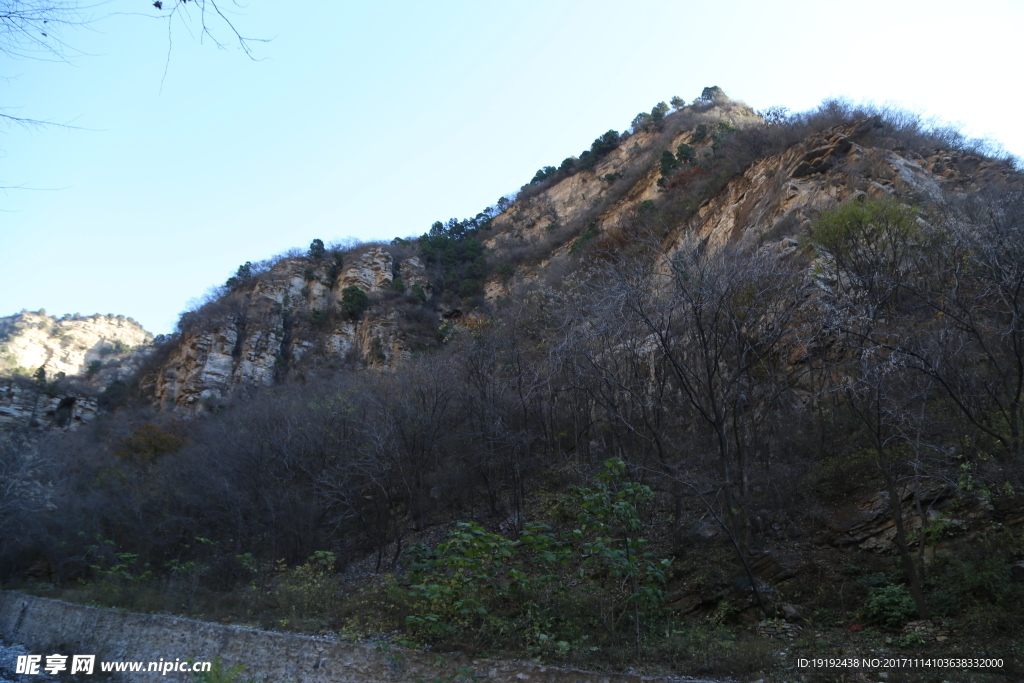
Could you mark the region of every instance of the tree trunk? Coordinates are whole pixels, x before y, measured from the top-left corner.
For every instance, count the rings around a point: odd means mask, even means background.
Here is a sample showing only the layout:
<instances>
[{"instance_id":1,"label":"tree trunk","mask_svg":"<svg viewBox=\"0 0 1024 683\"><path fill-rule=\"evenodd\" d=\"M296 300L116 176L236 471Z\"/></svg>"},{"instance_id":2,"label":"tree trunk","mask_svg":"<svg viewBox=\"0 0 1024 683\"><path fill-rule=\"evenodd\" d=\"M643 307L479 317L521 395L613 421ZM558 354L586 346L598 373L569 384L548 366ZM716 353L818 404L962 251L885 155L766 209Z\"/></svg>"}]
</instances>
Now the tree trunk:
<instances>
[{"instance_id":1,"label":"tree trunk","mask_svg":"<svg viewBox=\"0 0 1024 683\"><path fill-rule=\"evenodd\" d=\"M902 517L902 509L901 500L897 493L896 486L883 449L879 447L877 452L878 456L878 464L884 475L889 495L891 511L896 530L896 540L904 570L910 582L911 593L916 605L921 619L930 619L929 611L924 597L919 574L909 550L907 539Z\"/></svg>"}]
</instances>

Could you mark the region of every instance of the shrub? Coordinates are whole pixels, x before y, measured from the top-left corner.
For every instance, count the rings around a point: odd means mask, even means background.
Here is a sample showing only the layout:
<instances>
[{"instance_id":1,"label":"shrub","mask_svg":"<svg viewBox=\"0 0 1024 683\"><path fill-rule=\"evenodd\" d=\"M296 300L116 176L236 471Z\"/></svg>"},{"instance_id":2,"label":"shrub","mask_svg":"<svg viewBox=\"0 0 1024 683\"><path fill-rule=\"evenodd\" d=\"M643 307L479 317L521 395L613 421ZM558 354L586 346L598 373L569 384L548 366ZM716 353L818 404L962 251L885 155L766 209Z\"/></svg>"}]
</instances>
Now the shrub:
<instances>
[{"instance_id":1,"label":"shrub","mask_svg":"<svg viewBox=\"0 0 1024 683\"><path fill-rule=\"evenodd\" d=\"M609 634L613 643L620 636L635 637L642 621L658 614L663 600L663 588L672 559L660 559L646 551L647 540L642 536L640 508L648 506L653 494L648 486L624 480L625 463L608 459L592 487L575 487L569 505L578 511L577 528L561 535L543 523L526 523L517 541L488 531L475 522L461 522L436 549L417 544L408 550L411 583L409 595L416 613L407 616L406 625L410 633L421 640L448 639L461 636L497 646L507 645L512 633L530 653L562 656L597 634L583 635L583 629L593 624L597 613L614 614L604 625L622 632ZM531 625L529 632L519 632L526 623Z\"/></svg>"},{"instance_id":2,"label":"shrub","mask_svg":"<svg viewBox=\"0 0 1024 683\"><path fill-rule=\"evenodd\" d=\"M694 163L696 156L694 149L690 145L683 143L677 147L676 157L681 164L688 165Z\"/></svg>"},{"instance_id":3,"label":"shrub","mask_svg":"<svg viewBox=\"0 0 1024 683\"><path fill-rule=\"evenodd\" d=\"M352 285L347 287L342 291L341 306L343 312L350 318L355 319L361 316L369 306L369 296L357 286Z\"/></svg>"},{"instance_id":4,"label":"shrub","mask_svg":"<svg viewBox=\"0 0 1024 683\"><path fill-rule=\"evenodd\" d=\"M529 184L533 184L541 182L554 175L559 170L552 166L546 166L537 171L537 172Z\"/></svg>"},{"instance_id":5,"label":"shrub","mask_svg":"<svg viewBox=\"0 0 1024 683\"><path fill-rule=\"evenodd\" d=\"M969 545L961 543L953 554L940 556L929 577L929 584L934 587L930 602L937 613L949 616L962 615L970 621L1005 630L1019 629L1024 613L1024 583L1013 579L1012 564L1024 554L1024 536L1005 528L984 534Z\"/></svg>"},{"instance_id":6,"label":"shrub","mask_svg":"<svg viewBox=\"0 0 1024 683\"><path fill-rule=\"evenodd\" d=\"M370 356L375 362L382 363L386 363L387 357L384 351L383 344L379 337L374 337L370 346Z\"/></svg>"},{"instance_id":7,"label":"shrub","mask_svg":"<svg viewBox=\"0 0 1024 683\"><path fill-rule=\"evenodd\" d=\"M315 259L319 259L324 257L326 250L323 241L319 239L314 239L310 245L308 252L309 257Z\"/></svg>"},{"instance_id":8,"label":"shrub","mask_svg":"<svg viewBox=\"0 0 1024 683\"><path fill-rule=\"evenodd\" d=\"M663 124L665 115L669 110L669 105L664 102L659 102L652 110L650 115L652 124L660 130L660 129Z\"/></svg>"},{"instance_id":9,"label":"shrub","mask_svg":"<svg viewBox=\"0 0 1024 683\"><path fill-rule=\"evenodd\" d=\"M427 298L425 290L418 284L416 284L411 287L410 294L410 298L418 304L422 304L426 302Z\"/></svg>"},{"instance_id":10,"label":"shrub","mask_svg":"<svg viewBox=\"0 0 1024 683\"><path fill-rule=\"evenodd\" d=\"M459 287L459 294L463 297L471 297L483 292L483 286L481 281L473 279L465 279L460 282Z\"/></svg>"},{"instance_id":11,"label":"shrub","mask_svg":"<svg viewBox=\"0 0 1024 683\"><path fill-rule=\"evenodd\" d=\"M573 243L569 250L569 255L575 255L583 251L590 242L599 234L598 230L595 226L591 226L575 241Z\"/></svg>"},{"instance_id":12,"label":"shrub","mask_svg":"<svg viewBox=\"0 0 1024 683\"><path fill-rule=\"evenodd\" d=\"M237 268L235 275L231 277L227 280L226 285L229 289L234 289L250 281L254 276L252 263L247 261L247 262Z\"/></svg>"},{"instance_id":13,"label":"shrub","mask_svg":"<svg viewBox=\"0 0 1024 683\"><path fill-rule=\"evenodd\" d=\"M662 153L660 161L661 169L660 169L662 178L668 177L678 166L678 161L671 151L665 149Z\"/></svg>"},{"instance_id":14,"label":"shrub","mask_svg":"<svg viewBox=\"0 0 1024 683\"><path fill-rule=\"evenodd\" d=\"M715 102L725 97L724 91L718 86L711 86L707 87L704 87L700 96L698 99L703 102L710 103Z\"/></svg>"},{"instance_id":15,"label":"shrub","mask_svg":"<svg viewBox=\"0 0 1024 683\"><path fill-rule=\"evenodd\" d=\"M343 258L343 253L338 250L332 250L332 262L328 268L328 275L333 282L342 272L344 259Z\"/></svg>"},{"instance_id":16,"label":"shrub","mask_svg":"<svg viewBox=\"0 0 1024 683\"><path fill-rule=\"evenodd\" d=\"M917 610L914 600L905 586L901 585L890 585L872 589L865 605L863 613L866 623L896 629L900 628L917 615Z\"/></svg>"},{"instance_id":17,"label":"shrub","mask_svg":"<svg viewBox=\"0 0 1024 683\"><path fill-rule=\"evenodd\" d=\"M98 360L94 360L89 363L86 374L91 377L98 373L102 366L102 361Z\"/></svg>"},{"instance_id":18,"label":"shrub","mask_svg":"<svg viewBox=\"0 0 1024 683\"><path fill-rule=\"evenodd\" d=\"M116 444L116 454L119 458L144 462L152 462L169 453L175 452L184 446L186 440L175 433L154 425L149 424L141 426L132 431L130 436Z\"/></svg>"},{"instance_id":19,"label":"shrub","mask_svg":"<svg viewBox=\"0 0 1024 683\"><path fill-rule=\"evenodd\" d=\"M312 324L316 327L321 328L325 327L329 323L330 317L329 311L326 309L315 309L311 311L311 318Z\"/></svg>"},{"instance_id":20,"label":"shrub","mask_svg":"<svg viewBox=\"0 0 1024 683\"><path fill-rule=\"evenodd\" d=\"M126 404L129 396L129 387L123 380L114 380L104 391L98 399L99 406L108 410L120 407Z\"/></svg>"},{"instance_id":21,"label":"shrub","mask_svg":"<svg viewBox=\"0 0 1024 683\"><path fill-rule=\"evenodd\" d=\"M406 288L404 282L401 277L395 277L392 281L391 288L392 290L400 293L404 293Z\"/></svg>"}]
</instances>

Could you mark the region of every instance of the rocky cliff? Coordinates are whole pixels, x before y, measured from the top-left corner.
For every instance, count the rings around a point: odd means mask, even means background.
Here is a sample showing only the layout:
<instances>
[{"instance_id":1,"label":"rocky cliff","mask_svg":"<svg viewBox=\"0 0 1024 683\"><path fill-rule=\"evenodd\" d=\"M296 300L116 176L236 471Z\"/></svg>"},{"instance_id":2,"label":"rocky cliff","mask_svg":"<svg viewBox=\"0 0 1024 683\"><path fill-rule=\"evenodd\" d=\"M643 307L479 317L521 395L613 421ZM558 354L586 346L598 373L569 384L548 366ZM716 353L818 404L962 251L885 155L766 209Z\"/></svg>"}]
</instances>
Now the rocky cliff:
<instances>
[{"instance_id":1,"label":"rocky cliff","mask_svg":"<svg viewBox=\"0 0 1024 683\"><path fill-rule=\"evenodd\" d=\"M136 373L150 351L153 337L135 321L122 315L104 315L51 317L42 312L23 312L0 319L0 431L15 429L36 429L53 425L70 428L93 419L99 410L98 396L115 382L123 382Z\"/></svg>"},{"instance_id":2,"label":"rocky cliff","mask_svg":"<svg viewBox=\"0 0 1024 683\"><path fill-rule=\"evenodd\" d=\"M101 368L123 365L131 356L131 350L152 342L153 337L135 321L122 315L65 316L58 318L49 316L44 313L24 311L18 314L0 318L0 372L12 373L19 370L25 374L35 374L41 367L50 379L61 373L67 375L86 374L93 365L93 374Z\"/></svg>"},{"instance_id":3,"label":"rocky cliff","mask_svg":"<svg viewBox=\"0 0 1024 683\"><path fill-rule=\"evenodd\" d=\"M712 249L734 243L786 253L796 249L799 236L821 212L855 196L898 195L902 200L925 203L939 199L945 187L969 187L1015 173L1009 164L981 155L918 144L908 145L877 115L811 128L781 144L763 118L746 105L721 97L715 101L686 107L668 115L661 126L649 126L620 137L618 144L587 165L525 186L514 202L504 206L476 233L484 248L488 271L483 283L484 299L494 304L542 279L557 279L580 265L582 248L591 240L612 251L629 241L627 225L644 209L658 211L657 233L668 253L694 237ZM340 263L330 257L290 256L184 318L182 330L159 369L146 378L142 385L160 404L195 407L221 400L238 387L269 385L286 375L321 365L392 366L418 345L401 320L411 287L419 284L425 297L449 268L442 257L432 266L417 256L416 244L398 240L394 244L368 245L347 252ZM470 317L482 301L448 292L419 316L435 333L444 318ZM342 314L342 292L353 285L371 297L371 306L359 316ZM666 154L675 165L674 151L688 148L691 161L666 169ZM721 162L730 154L741 161ZM664 210L674 201L678 210Z\"/></svg>"},{"instance_id":4,"label":"rocky cliff","mask_svg":"<svg viewBox=\"0 0 1024 683\"><path fill-rule=\"evenodd\" d=\"M420 260L414 256L398 261L380 246L355 250L341 257L341 263L330 256L321 258L291 257L278 261L267 270L196 311L183 316L182 329L158 370L143 378L143 388L160 404L198 409L215 404L237 387L270 385L289 372L298 373L320 365L390 366L409 352L408 336L400 327L397 301L404 297L391 286L398 276L408 288L419 285L429 291ZM345 312L343 299L346 289L354 287L368 296L369 307L361 313Z\"/></svg>"},{"instance_id":5,"label":"rocky cliff","mask_svg":"<svg viewBox=\"0 0 1024 683\"><path fill-rule=\"evenodd\" d=\"M700 204L699 208L672 225L661 226L669 251L696 235L702 243L716 249L734 243L786 252L796 248L797 238L821 212L856 196L899 196L905 201L927 203L940 200L944 189L955 188L966 191L992 181L1008 181L1017 174L1009 163L972 153L934 147L927 155L894 142L879 115L817 131L778 153L756 159ZM686 190L686 184L707 175L707 169L694 165L665 186L656 161L658 153L689 143L699 159L713 154L714 141L697 133L697 125L707 127L721 121L740 129L761 124L763 119L743 103L724 100L680 129L635 134L590 171L574 174L540 193L518 201L494 220L495 234L485 241L497 261L525 250L536 256L512 282L495 277L487 286L488 300L507 295L516 281L536 279L551 265L570 260L573 245L588 236L615 233L642 202L664 201L666 196Z\"/></svg>"}]
</instances>

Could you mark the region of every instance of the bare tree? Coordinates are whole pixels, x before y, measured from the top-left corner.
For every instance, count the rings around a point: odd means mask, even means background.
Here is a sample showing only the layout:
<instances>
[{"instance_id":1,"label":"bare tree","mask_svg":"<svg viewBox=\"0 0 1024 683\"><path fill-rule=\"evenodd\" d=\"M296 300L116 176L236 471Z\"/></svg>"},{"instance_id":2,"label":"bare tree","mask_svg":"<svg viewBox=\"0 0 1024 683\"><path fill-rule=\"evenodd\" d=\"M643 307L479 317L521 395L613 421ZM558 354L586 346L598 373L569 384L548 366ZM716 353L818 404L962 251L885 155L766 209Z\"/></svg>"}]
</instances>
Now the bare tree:
<instances>
[{"instance_id":1,"label":"bare tree","mask_svg":"<svg viewBox=\"0 0 1024 683\"><path fill-rule=\"evenodd\" d=\"M714 253L694 238L669 254L652 248L639 258L614 261L593 282L586 295L598 303L575 324L571 337L577 345L577 357L593 378L590 384L596 404L607 412L615 455L621 451L614 441L624 434L633 435L670 472L673 480L704 502L727 536L763 610L768 611L747 558L753 540L751 479L770 415L788 388L782 346L792 334L791 320L800 300L800 277L773 256L724 249Z\"/></svg>"},{"instance_id":2,"label":"bare tree","mask_svg":"<svg viewBox=\"0 0 1024 683\"><path fill-rule=\"evenodd\" d=\"M0 436L0 540L0 557L6 555L9 545L17 542L19 529L25 525L31 516L44 510L52 503L49 478L53 463L41 455L28 439L19 434L15 433Z\"/></svg>"},{"instance_id":3,"label":"bare tree","mask_svg":"<svg viewBox=\"0 0 1024 683\"><path fill-rule=\"evenodd\" d=\"M914 280L907 287L911 294L920 299L928 314L919 320L920 331L901 348L911 367L932 377L968 422L983 435L998 444L1018 482L1024 479L1024 192L1018 189L998 188L987 192L952 199L929 232L930 249L921 256Z\"/></svg>"}]
</instances>

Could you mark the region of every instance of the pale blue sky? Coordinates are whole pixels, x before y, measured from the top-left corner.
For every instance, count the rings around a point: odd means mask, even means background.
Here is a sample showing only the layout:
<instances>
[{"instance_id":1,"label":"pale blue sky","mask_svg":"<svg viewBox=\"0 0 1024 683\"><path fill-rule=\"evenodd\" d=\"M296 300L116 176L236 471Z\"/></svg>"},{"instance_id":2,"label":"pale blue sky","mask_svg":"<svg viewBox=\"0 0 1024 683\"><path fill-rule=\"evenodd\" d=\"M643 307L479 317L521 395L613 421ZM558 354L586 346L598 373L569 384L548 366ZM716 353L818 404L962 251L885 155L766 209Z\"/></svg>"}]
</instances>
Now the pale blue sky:
<instances>
[{"instance_id":1,"label":"pale blue sky","mask_svg":"<svg viewBox=\"0 0 1024 683\"><path fill-rule=\"evenodd\" d=\"M0 197L0 315L44 307L50 314L107 312L133 316L154 333L169 332L187 301L230 276L238 265L321 239L382 239L423 233L434 220L472 215L529 180L538 168L578 153L609 128L624 130L635 114L675 95L690 100L711 84L759 109L775 105L804 110L831 96L888 101L962 125L974 136L991 136L1016 155L1024 154L1023 77L1024 3L1017 1L730 1L708 2L567 0L314 2L286 3L251 0L233 18L245 34L273 39L253 47L260 62L189 36L184 26L176 27L170 65L161 89L168 46L166 24L117 11L156 15L147 0L114 0L93 10L98 19L89 30L67 31L64 39L83 52L66 63L2 59L0 101L8 113L80 126L86 130L7 128L0 139L0 184L47 190L7 190Z\"/></svg>"}]
</instances>

